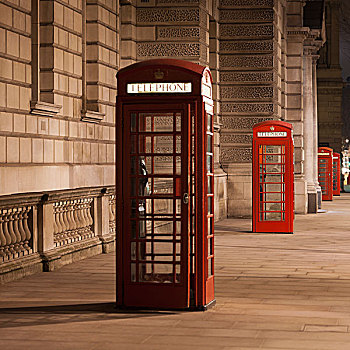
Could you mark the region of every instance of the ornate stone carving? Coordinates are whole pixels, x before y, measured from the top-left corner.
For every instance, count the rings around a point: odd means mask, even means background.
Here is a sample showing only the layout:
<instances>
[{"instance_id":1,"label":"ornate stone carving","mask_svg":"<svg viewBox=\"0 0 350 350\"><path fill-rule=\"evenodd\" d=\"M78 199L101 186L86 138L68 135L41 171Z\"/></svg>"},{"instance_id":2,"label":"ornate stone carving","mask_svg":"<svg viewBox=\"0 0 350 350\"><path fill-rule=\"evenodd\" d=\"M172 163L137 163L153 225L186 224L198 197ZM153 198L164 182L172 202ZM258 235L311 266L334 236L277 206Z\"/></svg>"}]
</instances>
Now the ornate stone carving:
<instances>
[{"instance_id":1,"label":"ornate stone carving","mask_svg":"<svg viewBox=\"0 0 350 350\"><path fill-rule=\"evenodd\" d=\"M198 27L168 27L164 28L160 27L162 28L158 28L158 38L165 38L167 39L172 38L170 39L177 38L199 38L200 34L200 28Z\"/></svg>"},{"instance_id":2,"label":"ornate stone carving","mask_svg":"<svg viewBox=\"0 0 350 350\"><path fill-rule=\"evenodd\" d=\"M229 148L223 147L221 150L221 161L224 162L234 162L247 163L252 161L252 149L250 148Z\"/></svg>"},{"instance_id":3,"label":"ornate stone carving","mask_svg":"<svg viewBox=\"0 0 350 350\"><path fill-rule=\"evenodd\" d=\"M200 43L139 43L137 46L137 56L146 56L150 57L159 56L163 57L166 56L200 56Z\"/></svg>"},{"instance_id":4,"label":"ornate stone carving","mask_svg":"<svg viewBox=\"0 0 350 350\"><path fill-rule=\"evenodd\" d=\"M252 67L261 68L265 68L272 67L273 65L273 57L272 55L264 56L249 56L233 55L235 56L229 55L221 55L220 58L220 66L222 67L239 68Z\"/></svg>"},{"instance_id":5,"label":"ornate stone carving","mask_svg":"<svg viewBox=\"0 0 350 350\"><path fill-rule=\"evenodd\" d=\"M273 113L273 104L269 103L221 103L220 105L220 109L222 113Z\"/></svg>"},{"instance_id":6,"label":"ornate stone carving","mask_svg":"<svg viewBox=\"0 0 350 350\"><path fill-rule=\"evenodd\" d=\"M220 72L220 81L223 82L272 82L274 77L272 72L251 72L247 73L235 72Z\"/></svg>"},{"instance_id":7,"label":"ornate stone carving","mask_svg":"<svg viewBox=\"0 0 350 350\"><path fill-rule=\"evenodd\" d=\"M173 22L200 22L200 13L199 9L170 9L148 8L139 8L136 15L138 23L145 22L149 23L150 22L154 23L155 22L162 22L166 23Z\"/></svg>"},{"instance_id":8,"label":"ornate stone carving","mask_svg":"<svg viewBox=\"0 0 350 350\"><path fill-rule=\"evenodd\" d=\"M220 141L223 143L234 143L247 144L251 144L252 140L252 135L233 134L222 134L220 137Z\"/></svg>"},{"instance_id":9,"label":"ornate stone carving","mask_svg":"<svg viewBox=\"0 0 350 350\"><path fill-rule=\"evenodd\" d=\"M252 130L252 127L256 124L267 120L271 120L273 118L266 117L262 117L260 118L256 117L252 118L248 117L229 117L223 116L222 118L222 122L223 124L222 129L226 129L245 130Z\"/></svg>"},{"instance_id":10,"label":"ornate stone carving","mask_svg":"<svg viewBox=\"0 0 350 350\"><path fill-rule=\"evenodd\" d=\"M220 34L222 38L226 37L231 39L234 37L273 37L273 25L240 25L224 24L220 24Z\"/></svg>"},{"instance_id":11,"label":"ornate stone carving","mask_svg":"<svg viewBox=\"0 0 350 350\"><path fill-rule=\"evenodd\" d=\"M243 86L245 87L239 86L225 86L220 88L221 98L225 99L264 99L273 97L273 87L267 86L249 87Z\"/></svg>"},{"instance_id":12,"label":"ornate stone carving","mask_svg":"<svg viewBox=\"0 0 350 350\"><path fill-rule=\"evenodd\" d=\"M271 41L236 41L232 42L226 41L221 41L220 44L220 52L245 51L251 52L258 51L256 52L267 51L272 51L273 49L273 42Z\"/></svg>"},{"instance_id":13,"label":"ornate stone carving","mask_svg":"<svg viewBox=\"0 0 350 350\"><path fill-rule=\"evenodd\" d=\"M273 21L274 14L272 9L257 10L253 10L249 9L250 10L243 9L245 10L232 9L234 10L224 10L220 11L220 21L227 22L237 22L246 21L250 22L265 21Z\"/></svg>"},{"instance_id":14,"label":"ornate stone carving","mask_svg":"<svg viewBox=\"0 0 350 350\"><path fill-rule=\"evenodd\" d=\"M258 7L263 6L270 7L274 6L274 0L221 0L220 2L220 6L229 7L240 7L238 6L247 7L254 7L254 6Z\"/></svg>"}]
</instances>

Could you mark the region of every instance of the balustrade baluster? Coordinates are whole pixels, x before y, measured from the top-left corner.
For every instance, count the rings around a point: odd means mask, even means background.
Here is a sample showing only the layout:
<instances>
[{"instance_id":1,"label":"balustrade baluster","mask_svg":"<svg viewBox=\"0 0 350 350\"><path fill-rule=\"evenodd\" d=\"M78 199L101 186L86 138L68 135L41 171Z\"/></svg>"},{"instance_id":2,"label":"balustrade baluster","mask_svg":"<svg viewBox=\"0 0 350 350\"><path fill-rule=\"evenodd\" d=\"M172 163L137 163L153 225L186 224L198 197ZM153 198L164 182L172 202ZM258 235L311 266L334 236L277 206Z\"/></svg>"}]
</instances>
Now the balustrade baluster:
<instances>
[{"instance_id":1,"label":"balustrade baluster","mask_svg":"<svg viewBox=\"0 0 350 350\"><path fill-rule=\"evenodd\" d=\"M19 225L19 214L18 212L19 208L15 208L13 209L12 218L12 225L14 233L16 237L16 244L15 249L17 252L21 252L24 250L23 245L24 242L22 240L21 234L19 230L18 223Z\"/></svg>"},{"instance_id":2,"label":"balustrade baluster","mask_svg":"<svg viewBox=\"0 0 350 350\"><path fill-rule=\"evenodd\" d=\"M87 210L88 224L90 227L89 227L89 231L91 231L91 229L90 228L93 224L93 218L91 212L91 204L93 200L92 198L91 198L87 200Z\"/></svg>"},{"instance_id":3,"label":"balustrade baluster","mask_svg":"<svg viewBox=\"0 0 350 350\"><path fill-rule=\"evenodd\" d=\"M62 229L60 236L60 239L64 239L66 228L67 230L66 224L64 218L64 202L60 202L60 221Z\"/></svg>"},{"instance_id":4,"label":"balustrade baluster","mask_svg":"<svg viewBox=\"0 0 350 350\"><path fill-rule=\"evenodd\" d=\"M4 212L4 233L6 238L8 249L10 254L14 254L15 253L14 246L14 241L9 232L8 226L9 220L10 222L8 210L5 209Z\"/></svg>"},{"instance_id":5,"label":"balustrade baluster","mask_svg":"<svg viewBox=\"0 0 350 350\"><path fill-rule=\"evenodd\" d=\"M29 246L29 242L31 238L32 237L31 232L28 226L28 221L29 215L28 215L30 211L33 208L29 207L25 207L25 210L23 216L23 224L24 230L26 234L26 238L24 246L29 252L31 249Z\"/></svg>"},{"instance_id":6,"label":"balustrade baluster","mask_svg":"<svg viewBox=\"0 0 350 350\"><path fill-rule=\"evenodd\" d=\"M78 213L78 200L74 200L73 203L72 207L73 209L73 216L75 224L75 237L78 237L79 235L80 221Z\"/></svg>"},{"instance_id":7,"label":"balustrade baluster","mask_svg":"<svg viewBox=\"0 0 350 350\"><path fill-rule=\"evenodd\" d=\"M4 257L8 255L7 250L6 252L7 240L3 230L3 225L4 221L3 216L3 212L4 211L0 210L0 256Z\"/></svg>"},{"instance_id":8,"label":"balustrade baluster","mask_svg":"<svg viewBox=\"0 0 350 350\"><path fill-rule=\"evenodd\" d=\"M26 245L26 233L23 226L24 214L24 212L25 208L21 207L22 208L18 208L18 228L21 236L21 240L23 243L23 249L24 251L29 249L28 245Z\"/></svg>"}]
</instances>

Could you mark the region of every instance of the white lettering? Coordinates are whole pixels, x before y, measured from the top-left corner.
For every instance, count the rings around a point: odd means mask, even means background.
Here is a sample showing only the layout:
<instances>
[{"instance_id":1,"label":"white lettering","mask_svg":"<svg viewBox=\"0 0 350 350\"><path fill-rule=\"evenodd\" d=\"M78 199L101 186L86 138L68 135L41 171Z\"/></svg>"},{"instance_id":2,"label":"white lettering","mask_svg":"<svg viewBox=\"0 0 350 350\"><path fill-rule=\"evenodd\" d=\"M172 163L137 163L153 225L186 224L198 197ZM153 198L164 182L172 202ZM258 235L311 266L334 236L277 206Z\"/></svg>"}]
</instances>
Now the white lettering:
<instances>
[{"instance_id":1,"label":"white lettering","mask_svg":"<svg viewBox=\"0 0 350 350\"><path fill-rule=\"evenodd\" d=\"M188 82L189 83L131 83L127 84L127 93L135 94L144 93L188 93L192 92L192 83Z\"/></svg>"},{"instance_id":2,"label":"white lettering","mask_svg":"<svg viewBox=\"0 0 350 350\"><path fill-rule=\"evenodd\" d=\"M287 132L258 132L257 135L257 137L287 137Z\"/></svg>"}]
</instances>

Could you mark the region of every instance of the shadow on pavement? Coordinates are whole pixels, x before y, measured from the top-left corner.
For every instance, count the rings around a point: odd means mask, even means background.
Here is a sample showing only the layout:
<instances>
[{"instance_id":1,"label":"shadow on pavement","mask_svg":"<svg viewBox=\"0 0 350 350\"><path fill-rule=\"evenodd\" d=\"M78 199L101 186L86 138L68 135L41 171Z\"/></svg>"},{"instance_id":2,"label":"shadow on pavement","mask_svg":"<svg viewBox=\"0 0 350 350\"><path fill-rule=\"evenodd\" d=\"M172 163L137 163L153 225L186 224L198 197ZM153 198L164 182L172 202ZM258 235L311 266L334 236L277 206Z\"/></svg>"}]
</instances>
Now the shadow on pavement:
<instances>
[{"instance_id":1,"label":"shadow on pavement","mask_svg":"<svg viewBox=\"0 0 350 350\"><path fill-rule=\"evenodd\" d=\"M106 320L129 319L156 316L163 316L176 314L180 311L141 310L131 310L117 309L115 303L95 303L93 304L80 304L64 305L42 306L22 307L0 308L0 328L20 327L27 326L76 322L102 321Z\"/></svg>"}]
</instances>

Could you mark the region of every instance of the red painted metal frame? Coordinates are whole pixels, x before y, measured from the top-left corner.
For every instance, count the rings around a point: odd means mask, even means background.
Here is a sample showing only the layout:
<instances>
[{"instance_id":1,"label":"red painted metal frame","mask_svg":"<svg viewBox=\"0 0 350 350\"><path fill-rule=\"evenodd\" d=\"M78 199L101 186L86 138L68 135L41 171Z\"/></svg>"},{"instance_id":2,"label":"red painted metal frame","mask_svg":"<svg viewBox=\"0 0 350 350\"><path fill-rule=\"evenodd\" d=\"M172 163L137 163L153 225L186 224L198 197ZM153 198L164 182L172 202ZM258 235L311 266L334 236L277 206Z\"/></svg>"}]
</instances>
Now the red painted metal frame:
<instances>
[{"instance_id":1,"label":"red painted metal frame","mask_svg":"<svg viewBox=\"0 0 350 350\"><path fill-rule=\"evenodd\" d=\"M322 191L322 200L329 201L333 200L333 149L326 147L318 147L318 178Z\"/></svg>"},{"instance_id":2,"label":"red painted metal frame","mask_svg":"<svg viewBox=\"0 0 350 350\"><path fill-rule=\"evenodd\" d=\"M207 139L206 134L207 113L201 92L201 78L209 72L205 67L195 64L178 60L162 59L141 62L127 67L118 72L118 86L116 132L117 151L116 164L117 224L116 231L117 239L116 243L117 259L117 306L122 307L146 307L164 309L170 308L179 309L187 308L202 309L214 301L214 276L208 276L208 258L214 260L214 256L208 253L208 236L213 237L213 232L208 233L208 203L207 199L208 185L206 166ZM188 114L189 124L193 115L195 128L194 135L194 145L192 145L192 136L188 132L185 138L190 138L183 155L191 165L191 150L194 146L195 190L195 216L193 229L195 245L192 252L190 237L192 233L188 230L188 239L181 256L185 257L185 273L188 278L177 291L175 287L166 291L164 286L139 284L137 288L130 288L127 276L129 269L124 266L129 260L130 252L128 248L127 239L130 219L126 216L127 212L127 206L125 202L128 198L128 175L126 171L125 160L128 156L129 148L128 132L125 127L125 119L130 111L134 110L148 112L160 110L167 112L173 112L174 108L182 111L183 115ZM192 90L191 94L141 94L137 95L127 94L126 87L127 83L162 82L192 82ZM177 195L183 196L187 188L185 172L181 177L182 184L181 193L176 189ZM182 219L187 222L183 227L190 225L190 208ZM193 272L191 268L191 253L194 261ZM211 207L214 213L214 200ZM159 72L164 75L161 78Z\"/></svg>"},{"instance_id":3,"label":"red painted metal frame","mask_svg":"<svg viewBox=\"0 0 350 350\"><path fill-rule=\"evenodd\" d=\"M253 188L252 205L253 209L252 222L252 228L253 232L270 232L293 233L294 213L294 165L293 161L294 153L294 144L292 134L292 125L288 123L280 121L267 121L257 124L253 128L253 175L252 184ZM278 183L269 179L275 177L279 179ZM276 136L280 131L284 136ZM267 153L269 147L273 152ZM273 137L265 133L272 133ZM275 187L281 189L276 191ZM266 153L262 153L264 149Z\"/></svg>"},{"instance_id":4,"label":"red painted metal frame","mask_svg":"<svg viewBox=\"0 0 350 350\"><path fill-rule=\"evenodd\" d=\"M333 152L333 196L340 196L341 186L340 187L341 175L340 177L341 171L341 161L340 163L341 158L339 153L335 152Z\"/></svg>"}]
</instances>

